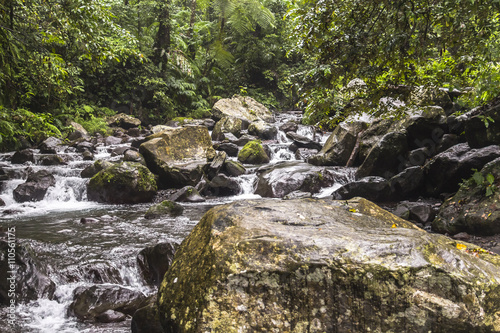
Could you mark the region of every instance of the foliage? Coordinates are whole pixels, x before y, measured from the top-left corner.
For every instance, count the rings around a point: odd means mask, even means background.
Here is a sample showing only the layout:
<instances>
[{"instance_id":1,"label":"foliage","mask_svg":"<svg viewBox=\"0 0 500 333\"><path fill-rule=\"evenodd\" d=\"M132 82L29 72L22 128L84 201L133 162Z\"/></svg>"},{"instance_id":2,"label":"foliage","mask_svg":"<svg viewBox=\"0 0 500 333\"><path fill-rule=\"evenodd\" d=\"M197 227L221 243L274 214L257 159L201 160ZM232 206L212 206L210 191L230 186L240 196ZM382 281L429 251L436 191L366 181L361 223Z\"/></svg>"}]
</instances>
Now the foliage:
<instances>
[{"instance_id":1,"label":"foliage","mask_svg":"<svg viewBox=\"0 0 500 333\"><path fill-rule=\"evenodd\" d=\"M453 88L476 87L472 100L477 103L500 91L492 83L494 78L498 78L498 42L500 2L481 0L474 1L464 0L429 1L425 0L409 1L391 0L351 0L343 1L321 0L296 0L286 16L293 27L289 37L296 42L293 51L312 58L315 62L308 74L302 93L308 100L307 109L319 108L324 115L333 116L343 112L343 107L352 101L343 97L340 88L345 86L353 79L360 78L368 85L371 100L378 103L381 91L400 84L413 85L432 85ZM318 92L320 88L326 89L326 92Z\"/></svg>"}]
</instances>

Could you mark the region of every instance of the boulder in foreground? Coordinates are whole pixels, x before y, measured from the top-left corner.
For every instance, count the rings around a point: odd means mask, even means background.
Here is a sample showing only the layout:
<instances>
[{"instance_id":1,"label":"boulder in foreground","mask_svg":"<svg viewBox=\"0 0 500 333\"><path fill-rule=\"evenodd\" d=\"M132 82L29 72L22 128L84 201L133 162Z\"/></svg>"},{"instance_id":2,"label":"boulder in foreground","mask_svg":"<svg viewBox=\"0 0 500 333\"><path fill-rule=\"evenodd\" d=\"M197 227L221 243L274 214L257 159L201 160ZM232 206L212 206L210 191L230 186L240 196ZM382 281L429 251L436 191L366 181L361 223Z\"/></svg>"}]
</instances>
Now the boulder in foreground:
<instances>
[{"instance_id":1,"label":"boulder in foreground","mask_svg":"<svg viewBox=\"0 0 500 333\"><path fill-rule=\"evenodd\" d=\"M159 317L166 332L427 332L485 332L500 331L500 258L482 251L471 244L458 243L442 235L430 234L395 216L364 199L341 201L299 199L286 201L266 200L241 201L211 209L183 242L175 255L173 263L165 275L158 294Z\"/></svg>"}]
</instances>

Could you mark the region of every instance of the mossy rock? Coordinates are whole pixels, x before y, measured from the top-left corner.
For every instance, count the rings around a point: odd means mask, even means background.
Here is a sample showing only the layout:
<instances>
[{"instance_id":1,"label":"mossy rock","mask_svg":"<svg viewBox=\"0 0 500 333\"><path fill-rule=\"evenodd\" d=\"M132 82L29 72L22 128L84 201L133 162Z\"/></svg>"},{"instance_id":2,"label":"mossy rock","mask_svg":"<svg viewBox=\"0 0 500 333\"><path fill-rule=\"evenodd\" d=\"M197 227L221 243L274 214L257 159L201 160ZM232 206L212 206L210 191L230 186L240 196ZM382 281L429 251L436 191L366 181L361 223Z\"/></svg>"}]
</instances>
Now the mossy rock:
<instances>
[{"instance_id":1,"label":"mossy rock","mask_svg":"<svg viewBox=\"0 0 500 333\"><path fill-rule=\"evenodd\" d=\"M254 140L247 143L240 151L238 155L238 161L245 164L261 164L268 163L270 159L266 153L260 141Z\"/></svg>"},{"instance_id":2,"label":"mossy rock","mask_svg":"<svg viewBox=\"0 0 500 333\"><path fill-rule=\"evenodd\" d=\"M144 166L135 162L123 162L118 164L115 164L100 171L92 177L87 185L87 195L89 200L108 203L121 204L130 204L148 202L152 201L157 192L157 188L155 176Z\"/></svg>"},{"instance_id":3,"label":"mossy rock","mask_svg":"<svg viewBox=\"0 0 500 333\"><path fill-rule=\"evenodd\" d=\"M457 242L442 235L428 233L386 211L364 199L357 198L346 202L314 199L280 200L249 200L216 207L207 212L176 252L173 263L165 275L158 294L158 312L165 332L450 332L487 332L500 331L500 257L490 254L471 244Z\"/></svg>"},{"instance_id":4,"label":"mossy rock","mask_svg":"<svg viewBox=\"0 0 500 333\"><path fill-rule=\"evenodd\" d=\"M182 214L184 209L183 206L175 202L169 200L165 200L160 203L153 206L149 208L145 215L145 219L152 219L159 218L163 216L170 216L174 217Z\"/></svg>"}]
</instances>

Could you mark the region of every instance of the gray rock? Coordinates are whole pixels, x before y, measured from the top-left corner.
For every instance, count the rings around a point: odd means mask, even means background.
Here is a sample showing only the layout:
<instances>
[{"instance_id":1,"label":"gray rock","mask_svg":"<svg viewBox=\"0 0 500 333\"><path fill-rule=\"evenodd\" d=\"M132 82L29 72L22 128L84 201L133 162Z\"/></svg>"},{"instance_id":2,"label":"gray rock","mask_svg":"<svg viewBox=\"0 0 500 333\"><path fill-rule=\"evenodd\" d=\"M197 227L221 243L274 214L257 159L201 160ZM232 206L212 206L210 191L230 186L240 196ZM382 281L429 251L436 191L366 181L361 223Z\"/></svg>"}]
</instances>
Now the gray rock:
<instances>
[{"instance_id":1,"label":"gray rock","mask_svg":"<svg viewBox=\"0 0 500 333\"><path fill-rule=\"evenodd\" d=\"M345 184L333 192L333 198L337 200L347 200L356 197L360 197L377 202L384 202L389 200L391 195L391 190L388 181L382 177L370 176Z\"/></svg>"},{"instance_id":2,"label":"gray rock","mask_svg":"<svg viewBox=\"0 0 500 333\"><path fill-rule=\"evenodd\" d=\"M44 198L47 191L49 187L54 186L56 182L54 177L49 171L45 170L41 170L30 174L27 179L25 183L19 185L14 189L13 194L14 199L18 202L36 201L40 201Z\"/></svg>"},{"instance_id":3,"label":"gray rock","mask_svg":"<svg viewBox=\"0 0 500 333\"><path fill-rule=\"evenodd\" d=\"M230 176L237 177L246 173L246 169L245 168L241 163L234 161L227 160L224 165L224 171Z\"/></svg>"},{"instance_id":4,"label":"gray rock","mask_svg":"<svg viewBox=\"0 0 500 333\"><path fill-rule=\"evenodd\" d=\"M168 200L179 202L202 202L207 201L202 197L197 189L191 186L187 186L176 191L168 197Z\"/></svg>"},{"instance_id":5,"label":"gray rock","mask_svg":"<svg viewBox=\"0 0 500 333\"><path fill-rule=\"evenodd\" d=\"M45 154L55 154L65 149L62 146L63 142L62 140L54 137L49 137L41 143L39 147L40 149L40 153Z\"/></svg>"},{"instance_id":6,"label":"gray rock","mask_svg":"<svg viewBox=\"0 0 500 333\"><path fill-rule=\"evenodd\" d=\"M33 150L29 149L23 149L25 150L18 151L14 153L11 159L11 163L14 164L23 164L27 162L35 163L33 162L35 162Z\"/></svg>"},{"instance_id":7,"label":"gray rock","mask_svg":"<svg viewBox=\"0 0 500 333\"><path fill-rule=\"evenodd\" d=\"M107 122L108 126L117 127L118 127L122 128L126 130L131 128L140 126L142 122L138 119L126 114L121 113L116 115L109 118Z\"/></svg>"},{"instance_id":8,"label":"gray rock","mask_svg":"<svg viewBox=\"0 0 500 333\"><path fill-rule=\"evenodd\" d=\"M137 257L137 261L141 275L146 282L151 285L159 286L165 273L172 263L176 248L179 244L171 243L160 243L154 246L146 248L140 251Z\"/></svg>"},{"instance_id":9,"label":"gray rock","mask_svg":"<svg viewBox=\"0 0 500 333\"><path fill-rule=\"evenodd\" d=\"M286 136L291 139L296 146L300 148L304 148L321 150L322 149L322 145L320 143L298 134L294 132L289 132L285 134L287 135Z\"/></svg>"},{"instance_id":10,"label":"gray rock","mask_svg":"<svg viewBox=\"0 0 500 333\"><path fill-rule=\"evenodd\" d=\"M215 196L230 196L239 194L241 190L239 183L233 178L228 177L222 174L219 174L212 179L208 184L209 189L211 194Z\"/></svg>"},{"instance_id":11,"label":"gray rock","mask_svg":"<svg viewBox=\"0 0 500 333\"><path fill-rule=\"evenodd\" d=\"M239 149L237 145L233 143L228 143L224 142L213 146L217 150L225 152L228 156L236 157L238 155Z\"/></svg>"},{"instance_id":12,"label":"gray rock","mask_svg":"<svg viewBox=\"0 0 500 333\"><path fill-rule=\"evenodd\" d=\"M165 200L160 203L152 206L151 206L146 213L145 216L146 219L154 219L159 218L165 216L169 216L173 217L180 216L184 210L183 206L175 202L169 200Z\"/></svg>"},{"instance_id":13,"label":"gray rock","mask_svg":"<svg viewBox=\"0 0 500 333\"><path fill-rule=\"evenodd\" d=\"M247 123L260 119L268 122L273 120L272 113L263 105L251 98L236 95L229 99L222 99L216 102L212 109L212 115L214 119L219 120L227 116L239 119Z\"/></svg>"}]
</instances>

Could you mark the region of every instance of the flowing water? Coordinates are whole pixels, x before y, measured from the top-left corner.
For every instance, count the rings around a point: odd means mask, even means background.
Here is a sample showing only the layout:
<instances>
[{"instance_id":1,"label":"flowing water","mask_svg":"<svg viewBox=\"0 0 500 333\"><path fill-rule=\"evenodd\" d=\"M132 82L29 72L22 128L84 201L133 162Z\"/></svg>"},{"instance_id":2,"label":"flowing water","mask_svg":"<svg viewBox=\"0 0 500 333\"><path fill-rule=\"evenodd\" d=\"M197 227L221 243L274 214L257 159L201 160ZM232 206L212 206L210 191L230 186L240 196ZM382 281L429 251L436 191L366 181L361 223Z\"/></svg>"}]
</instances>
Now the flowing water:
<instances>
[{"instance_id":1,"label":"flowing water","mask_svg":"<svg viewBox=\"0 0 500 333\"><path fill-rule=\"evenodd\" d=\"M8 175L0 190L0 197L7 204L0 208L0 231L15 227L15 236L17 241L32 248L37 258L57 286L54 298L50 300L44 298L25 304L17 304L17 329L10 327L6 320L7 308L0 308L0 332L41 332L45 333L62 332L70 333L77 332L101 333L108 332L130 332L130 319L120 323L105 324L83 323L68 314L68 307L71 302L74 289L79 286L90 286L97 283L118 284L150 295L156 292L155 288L145 285L139 273L136 260L138 252L146 247L169 241L180 243L189 233L205 212L213 206L237 200L259 198L254 192L257 180L256 166L247 168L248 173L236 178L242 190L238 196L211 199L204 203L192 204L183 203L185 213L178 217L147 220L143 217L150 204L132 205L109 205L88 201L86 197L86 184L88 180L80 177L80 172L94 161L84 161L79 153L69 151L60 154L68 163L63 166L41 166L36 163L44 155L36 154L34 163L16 165L9 163L13 153L0 154L0 168ZM38 202L18 203L13 199L13 190L25 181L28 172L47 169L56 177L56 185L50 189L43 200ZM296 160L295 155L287 149L291 142L281 130L277 140L268 143L271 151L271 163ZM297 133L324 143L329 134L317 135L312 127L300 126ZM289 120L300 120L300 112L276 114L276 127ZM100 146L95 159L117 160L121 157L112 157L110 152L114 147ZM327 196L340 184L321 191L317 196ZM81 218L94 218L93 223L81 223Z\"/></svg>"}]
</instances>

